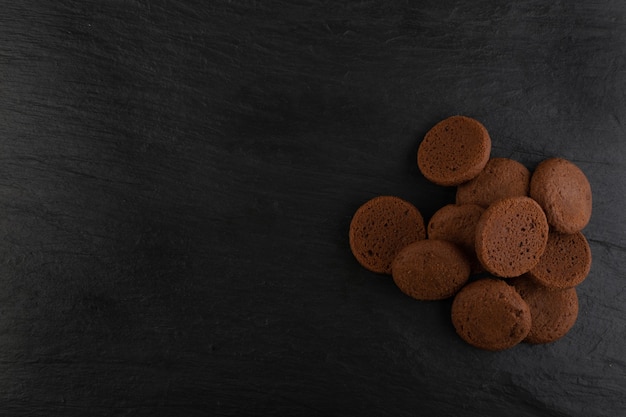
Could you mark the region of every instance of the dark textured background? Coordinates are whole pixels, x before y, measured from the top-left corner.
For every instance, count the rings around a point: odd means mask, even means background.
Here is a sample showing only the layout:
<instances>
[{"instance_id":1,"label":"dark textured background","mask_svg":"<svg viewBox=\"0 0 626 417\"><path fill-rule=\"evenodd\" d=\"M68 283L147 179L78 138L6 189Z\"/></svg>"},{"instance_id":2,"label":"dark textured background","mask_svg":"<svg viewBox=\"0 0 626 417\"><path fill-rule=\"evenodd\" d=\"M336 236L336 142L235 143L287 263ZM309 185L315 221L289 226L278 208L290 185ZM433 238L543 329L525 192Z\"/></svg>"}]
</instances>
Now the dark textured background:
<instances>
[{"instance_id":1,"label":"dark textured background","mask_svg":"<svg viewBox=\"0 0 626 417\"><path fill-rule=\"evenodd\" d=\"M328 415L451 416L626 416L626 38L626 6L623 1L356 1L67 1L44 1L0 2L0 416L155 416ZM367 272L351 257L346 236L351 215L365 200L380 194L394 194L412 201L428 219L437 208L453 200L454 190L428 184L415 165L415 152L424 133L438 120L456 113L482 120L493 138L493 156L513 157L532 168L545 157L559 156L574 160L586 173L594 190L594 215L585 231L595 256L590 277L579 287L580 317L566 338L543 347L523 345L501 353L478 351L455 336L449 317L450 302L420 303L402 295L389 278Z\"/></svg>"}]
</instances>

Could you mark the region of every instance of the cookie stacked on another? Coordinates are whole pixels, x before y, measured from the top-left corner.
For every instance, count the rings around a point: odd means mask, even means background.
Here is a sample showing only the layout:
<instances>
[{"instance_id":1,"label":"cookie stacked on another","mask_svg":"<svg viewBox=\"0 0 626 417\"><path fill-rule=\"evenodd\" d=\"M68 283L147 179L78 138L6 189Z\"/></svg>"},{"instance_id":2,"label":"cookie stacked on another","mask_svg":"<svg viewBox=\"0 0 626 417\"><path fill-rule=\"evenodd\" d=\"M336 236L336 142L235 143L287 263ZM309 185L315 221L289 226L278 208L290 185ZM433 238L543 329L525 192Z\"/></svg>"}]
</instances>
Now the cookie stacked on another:
<instances>
[{"instance_id":1,"label":"cookie stacked on another","mask_svg":"<svg viewBox=\"0 0 626 417\"><path fill-rule=\"evenodd\" d=\"M591 188L585 175L574 163L561 158L550 158L540 163L532 174L522 163L506 158L490 158L491 139L485 127L477 120L464 116L453 116L436 124L425 136L417 152L417 165L426 178L438 185L457 187L456 202L443 207L434 214L426 226L418 209L404 200L389 196L374 198L357 210L350 225L350 248L360 264L372 271L392 275L394 282L403 293L418 300L439 300L453 297L451 318L458 335L469 344L485 350L507 350L522 341L530 343L550 343L562 337L574 326L578 312L577 286L589 275L591 263L591 251L582 231L591 218ZM472 281L471 275L482 272L488 275Z\"/></svg>"}]
</instances>

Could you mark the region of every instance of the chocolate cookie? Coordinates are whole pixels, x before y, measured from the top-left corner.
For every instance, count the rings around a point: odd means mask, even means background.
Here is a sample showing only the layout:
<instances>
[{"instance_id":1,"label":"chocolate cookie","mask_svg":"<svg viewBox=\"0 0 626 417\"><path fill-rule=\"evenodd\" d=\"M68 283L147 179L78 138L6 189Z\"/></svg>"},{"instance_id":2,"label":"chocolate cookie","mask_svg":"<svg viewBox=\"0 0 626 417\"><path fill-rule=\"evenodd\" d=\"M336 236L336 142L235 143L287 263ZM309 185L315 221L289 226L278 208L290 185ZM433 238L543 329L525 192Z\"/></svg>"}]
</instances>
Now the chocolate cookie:
<instances>
[{"instance_id":1,"label":"chocolate cookie","mask_svg":"<svg viewBox=\"0 0 626 417\"><path fill-rule=\"evenodd\" d=\"M492 158L487 163L485 167L478 175L478 176L467 182L458 186L456 196L456 204L477 204L485 208L494 202L502 198L528 195L530 179L531 175L529 170L522 164L514 160L506 158Z\"/></svg>"},{"instance_id":2,"label":"chocolate cookie","mask_svg":"<svg viewBox=\"0 0 626 417\"><path fill-rule=\"evenodd\" d=\"M549 223L555 230L565 233L574 233L583 229L589 222L592 210L592 197L590 184L584 173L573 163L561 158L551 158L540 163L535 170L531 178L530 187L530 196L538 202L545 212Z\"/></svg>"},{"instance_id":3,"label":"chocolate cookie","mask_svg":"<svg viewBox=\"0 0 626 417\"><path fill-rule=\"evenodd\" d=\"M564 289L573 287L579 284L586 278L589 273L591 265L591 251L588 242L581 232L570 234L564 234L550 230L546 248L537 265L531 269L528 275L537 282L547 287L558 289Z\"/></svg>"},{"instance_id":4,"label":"chocolate cookie","mask_svg":"<svg viewBox=\"0 0 626 417\"><path fill-rule=\"evenodd\" d=\"M528 305L513 287L498 279L486 278L468 284L458 292L452 304L451 319L458 335L468 343L478 348L495 351L511 348L526 338L531 328L531 313Z\"/></svg>"},{"instance_id":5,"label":"chocolate cookie","mask_svg":"<svg viewBox=\"0 0 626 417\"><path fill-rule=\"evenodd\" d=\"M578 299L575 287L563 290L552 290L536 283L526 276L514 278L510 282L529 306L532 320L532 324L525 341L529 343L550 343L563 337L575 324L578 314Z\"/></svg>"},{"instance_id":6,"label":"chocolate cookie","mask_svg":"<svg viewBox=\"0 0 626 417\"><path fill-rule=\"evenodd\" d=\"M368 201L357 210L350 223L349 236L350 247L354 256L361 265L373 272L391 274L391 263L400 250L412 242L425 238L425 227L422 215L416 207L406 201L394 196L380 196Z\"/></svg>"},{"instance_id":7,"label":"chocolate cookie","mask_svg":"<svg viewBox=\"0 0 626 417\"><path fill-rule=\"evenodd\" d=\"M427 179L436 184L446 186L452 186L460 184L477 176L487 163L491 149L491 140L487 131L481 123L474 119L463 116L452 116L438 123L428 131L419 147L417 155L417 162L420 170Z\"/></svg>"},{"instance_id":8,"label":"chocolate cookie","mask_svg":"<svg viewBox=\"0 0 626 417\"><path fill-rule=\"evenodd\" d=\"M432 240L428 239L415 242L401 250L392 263L392 272L393 280L403 293L418 300L439 300L451 297L467 282L470 274L470 266L469 261L463 251L453 243L441 240Z\"/></svg>"},{"instance_id":9,"label":"chocolate cookie","mask_svg":"<svg viewBox=\"0 0 626 417\"><path fill-rule=\"evenodd\" d=\"M485 210L476 227L476 251L478 259L486 270L499 277L515 277L527 272L536 266L545 249L548 237L549 227L544 213L540 206L532 199L528 197L511 197L497 201Z\"/></svg>"},{"instance_id":10,"label":"chocolate cookie","mask_svg":"<svg viewBox=\"0 0 626 417\"><path fill-rule=\"evenodd\" d=\"M433 214L427 226L427 234L429 239L438 239L453 242L463 249L469 259L472 273L477 273L482 271L483 269L476 256L475 245L476 226L484 210L482 207L474 204L456 205L458 204L451 204L443 207Z\"/></svg>"}]
</instances>

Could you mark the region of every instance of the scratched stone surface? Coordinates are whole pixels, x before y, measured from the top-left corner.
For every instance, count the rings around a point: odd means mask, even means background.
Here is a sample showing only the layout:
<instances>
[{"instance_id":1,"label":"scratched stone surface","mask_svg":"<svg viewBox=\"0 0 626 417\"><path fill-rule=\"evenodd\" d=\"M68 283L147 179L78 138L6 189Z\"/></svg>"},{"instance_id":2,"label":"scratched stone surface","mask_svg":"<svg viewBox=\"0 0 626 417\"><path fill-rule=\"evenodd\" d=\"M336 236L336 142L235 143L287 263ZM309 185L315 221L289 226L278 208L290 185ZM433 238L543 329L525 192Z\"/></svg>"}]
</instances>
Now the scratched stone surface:
<instances>
[{"instance_id":1,"label":"scratched stone surface","mask_svg":"<svg viewBox=\"0 0 626 417\"><path fill-rule=\"evenodd\" d=\"M1 416L310 416L314 415L465 416L626 416L626 5L619 1L372 1L359 2L222 0L29 1L2 1L0 16L0 406ZM450 301L418 302L403 295L388 276L375 275L358 266L348 247L348 224L360 204L377 195L397 195L417 205L427 221L438 208L454 201L454 189L435 186L424 179L416 165L416 149L430 126L454 113L475 117L487 127L493 142L492 155L514 158L532 170L542 159L558 156L574 161L587 175L593 188L593 216L585 231L594 258L590 275L578 288L581 314L565 338L547 345L520 345L498 354L474 349L457 337L450 321Z\"/></svg>"}]
</instances>

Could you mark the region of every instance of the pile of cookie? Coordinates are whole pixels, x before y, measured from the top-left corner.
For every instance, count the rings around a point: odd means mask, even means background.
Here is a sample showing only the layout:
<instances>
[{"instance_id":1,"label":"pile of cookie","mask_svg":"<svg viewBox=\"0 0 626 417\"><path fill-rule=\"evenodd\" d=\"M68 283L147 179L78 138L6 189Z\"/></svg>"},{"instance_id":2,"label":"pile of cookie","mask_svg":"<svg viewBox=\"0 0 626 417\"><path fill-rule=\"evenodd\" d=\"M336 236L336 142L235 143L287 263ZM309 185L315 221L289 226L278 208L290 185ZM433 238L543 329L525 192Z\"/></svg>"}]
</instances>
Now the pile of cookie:
<instances>
[{"instance_id":1,"label":"pile of cookie","mask_svg":"<svg viewBox=\"0 0 626 417\"><path fill-rule=\"evenodd\" d=\"M451 319L458 336L477 348L496 351L510 348L523 341L529 343L550 343L563 337L573 326L578 316L578 300L576 288L589 274L591 263L590 246L581 231L590 221L592 204L591 187L584 173L573 162L557 157L543 160L532 173L523 164L508 158L491 158L491 139L485 127L477 120L464 116L452 116L438 123L428 131L418 149L417 160L420 171L429 181L442 186L457 186L456 201L439 209L426 224L419 210L409 202L394 196L380 196L368 201L357 210L350 223L349 238L351 251L362 266L373 272L392 275L394 282L403 293L417 300L441 300L453 297Z\"/></svg>"}]
</instances>

